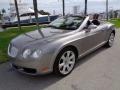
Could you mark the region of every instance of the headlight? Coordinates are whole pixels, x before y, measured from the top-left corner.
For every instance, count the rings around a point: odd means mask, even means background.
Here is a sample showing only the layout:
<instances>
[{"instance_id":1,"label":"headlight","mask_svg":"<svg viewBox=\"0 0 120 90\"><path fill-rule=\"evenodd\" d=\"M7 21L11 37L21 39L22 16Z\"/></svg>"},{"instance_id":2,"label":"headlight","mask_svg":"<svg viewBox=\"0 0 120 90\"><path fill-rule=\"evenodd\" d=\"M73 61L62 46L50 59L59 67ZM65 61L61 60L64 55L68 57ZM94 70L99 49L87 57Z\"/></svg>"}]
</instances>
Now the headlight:
<instances>
[{"instance_id":1,"label":"headlight","mask_svg":"<svg viewBox=\"0 0 120 90\"><path fill-rule=\"evenodd\" d=\"M32 55L33 58L39 58L41 54L41 50L37 50L33 52Z\"/></svg>"},{"instance_id":2,"label":"headlight","mask_svg":"<svg viewBox=\"0 0 120 90\"><path fill-rule=\"evenodd\" d=\"M26 49L23 53L23 57L26 58L30 55L31 55L31 50L30 49Z\"/></svg>"}]
</instances>

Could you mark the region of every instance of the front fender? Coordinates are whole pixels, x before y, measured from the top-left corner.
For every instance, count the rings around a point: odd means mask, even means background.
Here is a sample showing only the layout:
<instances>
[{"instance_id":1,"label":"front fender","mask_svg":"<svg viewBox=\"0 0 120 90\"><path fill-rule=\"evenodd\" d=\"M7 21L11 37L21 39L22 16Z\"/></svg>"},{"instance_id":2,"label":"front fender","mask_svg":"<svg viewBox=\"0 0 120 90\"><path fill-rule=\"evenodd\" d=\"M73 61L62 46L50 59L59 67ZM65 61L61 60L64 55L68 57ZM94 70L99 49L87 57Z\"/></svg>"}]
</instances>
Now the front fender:
<instances>
[{"instance_id":1,"label":"front fender","mask_svg":"<svg viewBox=\"0 0 120 90\"><path fill-rule=\"evenodd\" d=\"M69 41L65 40L64 43L62 43L63 41L62 42L58 41L58 42L60 42L55 45L53 45L55 46L51 48L54 48L53 54L51 60L50 64L53 71L53 66L57 56L61 50L62 50L66 47L71 46L75 47L78 51L80 49L76 48L78 47L74 45L77 45L75 44L75 40L71 40ZM66 42L65 43L65 41L66 41ZM79 54L79 51L78 52Z\"/></svg>"}]
</instances>

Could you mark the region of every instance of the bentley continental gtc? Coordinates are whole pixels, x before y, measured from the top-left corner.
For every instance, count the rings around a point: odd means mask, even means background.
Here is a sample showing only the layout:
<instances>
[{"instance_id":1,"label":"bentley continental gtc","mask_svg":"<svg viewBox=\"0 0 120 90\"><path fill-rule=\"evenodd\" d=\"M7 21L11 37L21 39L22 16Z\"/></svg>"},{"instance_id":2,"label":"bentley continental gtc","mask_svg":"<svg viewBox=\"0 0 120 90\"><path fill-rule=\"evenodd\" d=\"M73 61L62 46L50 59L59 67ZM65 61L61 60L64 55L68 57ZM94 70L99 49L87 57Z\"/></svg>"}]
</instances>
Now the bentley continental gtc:
<instances>
[{"instance_id":1,"label":"bentley continental gtc","mask_svg":"<svg viewBox=\"0 0 120 90\"><path fill-rule=\"evenodd\" d=\"M8 54L10 58L11 62L11 65L16 71L30 75L40 75L47 74L53 72L58 75L65 76L71 73L73 70L75 66L77 60L80 60L77 58L80 58L86 55L103 46L110 47L112 46L114 41L115 35L115 28L113 24L103 21L96 21L100 23L99 24L93 23L89 16L84 17L78 16L63 16L65 17L60 17L52 22L46 27L45 28L41 28L41 30L37 30L26 33L23 34L13 39L10 43L8 49Z\"/></svg>"}]
</instances>

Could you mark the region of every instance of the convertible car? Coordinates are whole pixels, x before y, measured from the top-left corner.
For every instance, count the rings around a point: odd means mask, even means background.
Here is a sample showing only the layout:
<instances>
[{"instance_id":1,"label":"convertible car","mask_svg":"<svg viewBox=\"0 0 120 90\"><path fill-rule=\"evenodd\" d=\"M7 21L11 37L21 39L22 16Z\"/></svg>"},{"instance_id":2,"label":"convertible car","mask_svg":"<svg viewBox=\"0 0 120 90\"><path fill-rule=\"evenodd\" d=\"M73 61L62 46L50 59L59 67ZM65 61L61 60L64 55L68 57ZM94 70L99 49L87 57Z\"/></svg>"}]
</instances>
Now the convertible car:
<instances>
[{"instance_id":1,"label":"convertible car","mask_svg":"<svg viewBox=\"0 0 120 90\"><path fill-rule=\"evenodd\" d=\"M99 21L99 25L95 25L95 23L92 23L92 20L90 20L89 16L84 17L78 16L63 16L65 17L60 17L54 21L49 24L46 28L42 28L41 30L37 30L26 33L23 34L13 39L10 43L8 49L8 54L11 60L11 65L16 71L30 75L36 75L47 74L53 72L58 75L65 76L71 73L73 70L75 66L77 60L82 57L103 46L110 47L113 45L115 34L115 29L113 24L107 22Z\"/></svg>"}]
</instances>

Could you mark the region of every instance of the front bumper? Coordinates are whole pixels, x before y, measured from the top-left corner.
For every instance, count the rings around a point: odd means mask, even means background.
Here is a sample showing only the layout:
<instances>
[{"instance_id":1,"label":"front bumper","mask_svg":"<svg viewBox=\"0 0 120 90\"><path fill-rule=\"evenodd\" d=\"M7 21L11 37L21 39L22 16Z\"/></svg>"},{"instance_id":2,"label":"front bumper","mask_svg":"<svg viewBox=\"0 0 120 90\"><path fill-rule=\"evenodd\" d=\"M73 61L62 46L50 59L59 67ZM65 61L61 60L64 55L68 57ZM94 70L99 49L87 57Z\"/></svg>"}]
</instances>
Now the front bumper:
<instances>
[{"instance_id":1,"label":"front bumper","mask_svg":"<svg viewBox=\"0 0 120 90\"><path fill-rule=\"evenodd\" d=\"M42 61L38 60L19 60L11 59L10 65L11 65L13 69L21 73L34 76L38 75L42 75L47 74L52 72L52 69L50 68L49 61L47 62L43 60Z\"/></svg>"}]
</instances>

